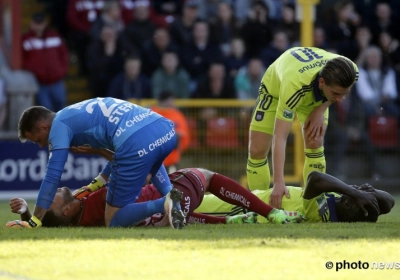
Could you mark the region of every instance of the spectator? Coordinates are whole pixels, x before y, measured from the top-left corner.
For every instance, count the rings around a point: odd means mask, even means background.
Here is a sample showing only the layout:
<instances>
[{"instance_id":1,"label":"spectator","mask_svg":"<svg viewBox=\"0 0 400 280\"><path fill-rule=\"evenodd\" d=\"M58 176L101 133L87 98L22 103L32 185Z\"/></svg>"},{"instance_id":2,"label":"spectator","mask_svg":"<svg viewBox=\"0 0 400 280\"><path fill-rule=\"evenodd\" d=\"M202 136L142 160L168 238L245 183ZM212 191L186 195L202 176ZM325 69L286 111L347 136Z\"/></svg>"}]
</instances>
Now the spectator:
<instances>
[{"instance_id":1,"label":"spectator","mask_svg":"<svg viewBox=\"0 0 400 280\"><path fill-rule=\"evenodd\" d=\"M299 22L296 21L295 14L295 7L296 6L287 4L283 6L281 11L282 15L282 19L276 24L276 29L283 31L287 35L290 47L296 46L300 44L300 36L299 38L300 30L300 26Z\"/></svg>"},{"instance_id":2,"label":"spectator","mask_svg":"<svg viewBox=\"0 0 400 280\"><path fill-rule=\"evenodd\" d=\"M319 48L323 49L327 49L329 48L329 44L327 40L326 35L324 28L320 26L316 26L314 29L313 44L313 46Z\"/></svg>"},{"instance_id":3,"label":"spectator","mask_svg":"<svg viewBox=\"0 0 400 280\"><path fill-rule=\"evenodd\" d=\"M233 85L229 77L226 77L225 68L223 64L224 63L216 62L211 64L208 71L206 75L199 80L199 83L195 93L193 94L192 98L213 99L236 99L236 94ZM215 107L203 107L198 110L194 110L197 115L197 123L199 131L206 131L207 120L214 117L218 116L222 111ZM223 109L224 114L228 113L232 115L238 111L235 108L231 109ZM200 140L201 144L204 144L206 135L204 133L199 135Z\"/></svg>"},{"instance_id":4,"label":"spectator","mask_svg":"<svg viewBox=\"0 0 400 280\"><path fill-rule=\"evenodd\" d=\"M339 52L343 55L354 61L358 65L362 65L365 57L365 50L370 46L372 39L371 33L368 26L364 26L360 25L360 26L356 28L355 35L355 39L344 42L341 46Z\"/></svg>"},{"instance_id":5,"label":"spectator","mask_svg":"<svg viewBox=\"0 0 400 280\"><path fill-rule=\"evenodd\" d=\"M250 99L255 99L258 97L258 93L260 85L260 82L264 74L265 70L263 63L260 59L254 58L249 60L247 67L241 67L234 81L235 91L236 89L238 99L243 99L241 100Z\"/></svg>"},{"instance_id":6,"label":"spectator","mask_svg":"<svg viewBox=\"0 0 400 280\"><path fill-rule=\"evenodd\" d=\"M391 6L386 2L381 1L377 3L375 13L375 19L369 23L369 24L373 38L373 43L378 45L379 37L381 32L387 32L392 35L396 34L400 34L399 29L398 19L394 18L392 13Z\"/></svg>"},{"instance_id":7,"label":"spectator","mask_svg":"<svg viewBox=\"0 0 400 280\"><path fill-rule=\"evenodd\" d=\"M266 46L268 46L272 39L272 25L268 17L269 12L267 7L263 1L259 0L258 1L254 1L249 12L249 14L241 29L241 34L246 46L247 53L252 57L258 57L262 49Z\"/></svg>"},{"instance_id":8,"label":"spectator","mask_svg":"<svg viewBox=\"0 0 400 280\"><path fill-rule=\"evenodd\" d=\"M152 3L154 11L154 19L156 24L161 27L166 28L175 20L178 15L182 14L182 2L184 1L178 0L152 0Z\"/></svg>"},{"instance_id":9,"label":"spectator","mask_svg":"<svg viewBox=\"0 0 400 280\"><path fill-rule=\"evenodd\" d=\"M5 89L3 80L0 77L0 131L4 129L5 127L5 123L8 109L7 106L7 99L5 93Z\"/></svg>"},{"instance_id":10,"label":"spectator","mask_svg":"<svg viewBox=\"0 0 400 280\"><path fill-rule=\"evenodd\" d=\"M354 38L355 28L359 25L361 20L359 15L354 11L354 6L351 0L341 0L336 2L334 8L335 17L335 21L329 25L327 30L327 34L331 41L330 42L332 47L337 48L341 44L345 42Z\"/></svg>"},{"instance_id":11,"label":"spectator","mask_svg":"<svg viewBox=\"0 0 400 280\"><path fill-rule=\"evenodd\" d=\"M124 66L124 71L120 73L112 80L107 96L108 96L124 100L132 99L131 98L140 100L141 99L152 98L151 93L151 87L149 79L141 73L141 62L140 58L136 55L133 54L125 59Z\"/></svg>"},{"instance_id":12,"label":"spectator","mask_svg":"<svg viewBox=\"0 0 400 280\"><path fill-rule=\"evenodd\" d=\"M269 10L268 16L271 20L278 21L280 21L282 16L282 9L283 5L295 5L295 0L262 0L266 7L268 7L268 12ZM258 0L235 0L234 3L234 9L236 18L241 22L243 22L246 18L251 7L253 3L257 1Z\"/></svg>"},{"instance_id":13,"label":"spectator","mask_svg":"<svg viewBox=\"0 0 400 280\"><path fill-rule=\"evenodd\" d=\"M383 63L387 65L389 65L394 68L397 73L400 74L400 45L399 40L396 39L388 33L386 32L382 32L379 37L379 47L381 48L383 55Z\"/></svg>"},{"instance_id":14,"label":"spectator","mask_svg":"<svg viewBox=\"0 0 400 280\"><path fill-rule=\"evenodd\" d=\"M69 29L69 40L68 40L71 44L72 49L76 52L80 67L80 72L83 74L87 74L86 55L86 49L90 42L90 29L92 24L96 19L99 13L100 14L104 4L104 1L98 0L69 0L67 8L67 22Z\"/></svg>"},{"instance_id":15,"label":"spectator","mask_svg":"<svg viewBox=\"0 0 400 280\"><path fill-rule=\"evenodd\" d=\"M199 4L199 0L186 0L184 5L183 12L182 16L178 16L172 24L170 25L169 30L171 37L172 41L176 43L180 47L187 45L193 41L193 28L195 23L198 19Z\"/></svg>"},{"instance_id":16,"label":"spectator","mask_svg":"<svg viewBox=\"0 0 400 280\"><path fill-rule=\"evenodd\" d=\"M150 0L139 0L135 2L134 12L134 17L132 21L125 27L124 34L128 39L132 45L136 47L140 51L142 51L143 42L150 41L153 37L154 33L156 29L156 25L150 20Z\"/></svg>"},{"instance_id":17,"label":"spectator","mask_svg":"<svg viewBox=\"0 0 400 280\"><path fill-rule=\"evenodd\" d=\"M376 8L377 3L383 0L369 0L367 1L353 1L356 12L360 15L363 24L366 25L370 24L373 20L375 20L374 16Z\"/></svg>"},{"instance_id":18,"label":"spectator","mask_svg":"<svg viewBox=\"0 0 400 280\"><path fill-rule=\"evenodd\" d=\"M190 94L189 88L190 80L189 74L184 69L179 67L179 61L178 57L176 53L167 51L163 53L161 65L155 72L152 77L152 97L157 99L160 95L160 93L165 91L174 92L175 97L180 98L189 98Z\"/></svg>"},{"instance_id":19,"label":"spectator","mask_svg":"<svg viewBox=\"0 0 400 280\"><path fill-rule=\"evenodd\" d=\"M323 24L321 25L331 25L334 21L335 14L334 9L335 2L337 2L337 0L321 0L317 6L316 4L316 22L321 23Z\"/></svg>"},{"instance_id":20,"label":"spectator","mask_svg":"<svg viewBox=\"0 0 400 280\"><path fill-rule=\"evenodd\" d=\"M218 60L223 56L217 45L213 44L209 39L209 27L207 22L199 20L195 24L193 30L193 37L194 39L192 43L184 47L182 51L182 63L185 68L189 73L191 77L192 84L191 89L194 89L196 86L196 81L205 73L206 73L211 63Z\"/></svg>"},{"instance_id":21,"label":"spectator","mask_svg":"<svg viewBox=\"0 0 400 280\"><path fill-rule=\"evenodd\" d=\"M240 36L240 26L238 21L234 17L231 5L227 1L223 1L218 3L217 10L217 16L215 20L211 20L210 29L210 40L218 44L220 49L225 57L229 55L230 51L230 42L234 36Z\"/></svg>"},{"instance_id":22,"label":"spectator","mask_svg":"<svg viewBox=\"0 0 400 280\"><path fill-rule=\"evenodd\" d=\"M154 33L152 40L147 41L143 43L142 51L143 65L142 70L144 74L145 74L149 77L151 77L156 69L161 65L161 59L164 52L169 51L173 51L177 52L178 48L171 42L169 32L164 28L157 28Z\"/></svg>"},{"instance_id":23,"label":"spectator","mask_svg":"<svg viewBox=\"0 0 400 280\"><path fill-rule=\"evenodd\" d=\"M104 25L107 25L114 28L118 33L122 32L124 28L124 23L121 16L121 9L119 3L117 2L106 1L104 5L101 13L92 24L90 29L91 39L99 39L101 31Z\"/></svg>"},{"instance_id":24,"label":"spectator","mask_svg":"<svg viewBox=\"0 0 400 280\"><path fill-rule=\"evenodd\" d=\"M371 174L371 178L376 180L379 179L379 175L375 151L366 129L366 115L361 101L353 87L353 92L341 102L336 103L329 107L329 123L325 137L326 141L327 163L328 173L343 180L348 175L345 171L344 161L346 152L353 144L357 144L360 153L367 156L368 160L367 161L369 169L367 174ZM357 89L358 83L355 86Z\"/></svg>"},{"instance_id":25,"label":"spectator","mask_svg":"<svg viewBox=\"0 0 400 280\"><path fill-rule=\"evenodd\" d=\"M289 43L288 38L286 33L282 31L279 31L274 34L273 39L269 47L263 49L261 53L260 57L264 64L264 66L268 68L279 56L289 48Z\"/></svg>"},{"instance_id":26,"label":"spectator","mask_svg":"<svg viewBox=\"0 0 400 280\"><path fill-rule=\"evenodd\" d=\"M179 164L183 153L188 147L190 139L189 134L189 130L187 121L183 113L176 107L175 102L175 96L172 92L166 91L162 91L157 98L158 102L157 105L150 108L155 112L161 115L170 120L174 123L174 127L178 137L178 143L176 147L168 156L163 163L167 169L168 173L174 172L179 169Z\"/></svg>"},{"instance_id":27,"label":"spectator","mask_svg":"<svg viewBox=\"0 0 400 280\"><path fill-rule=\"evenodd\" d=\"M102 97L106 96L111 81L116 75L122 71L124 59L133 52L132 46L124 40L124 37L118 35L116 30L112 27L105 25L102 29L100 38L93 41L88 48L87 61L89 72L89 85L93 95Z\"/></svg>"},{"instance_id":28,"label":"spectator","mask_svg":"<svg viewBox=\"0 0 400 280\"><path fill-rule=\"evenodd\" d=\"M228 73L230 78L234 79L237 74L238 70L242 67L247 65L248 60L245 48L244 42L240 37L236 37L231 40L230 54L225 60L225 64L227 72Z\"/></svg>"},{"instance_id":29,"label":"spectator","mask_svg":"<svg viewBox=\"0 0 400 280\"><path fill-rule=\"evenodd\" d=\"M67 47L57 32L48 28L46 19L44 13L37 13L32 16L30 26L30 30L22 36L22 53L23 69L30 71L34 74L39 84L39 91L37 94L37 104L45 107L56 112L65 107L67 95L63 80L67 73L69 62L69 57Z\"/></svg>"},{"instance_id":30,"label":"spectator","mask_svg":"<svg viewBox=\"0 0 400 280\"><path fill-rule=\"evenodd\" d=\"M202 0L200 1L199 2L199 17L203 20L205 20L210 21L215 19L217 15L218 5L221 1L222 0ZM230 3L233 1L231 0L224 0Z\"/></svg>"},{"instance_id":31,"label":"spectator","mask_svg":"<svg viewBox=\"0 0 400 280\"><path fill-rule=\"evenodd\" d=\"M134 10L136 0L118 0L119 6L120 4L121 13L121 17L124 23L124 27L125 26L131 22L133 20Z\"/></svg>"},{"instance_id":32,"label":"spectator","mask_svg":"<svg viewBox=\"0 0 400 280\"><path fill-rule=\"evenodd\" d=\"M199 80L198 86L196 91L192 97L195 98L220 99L228 98L229 99L236 99L236 94L233 85L230 78L226 76L225 68L223 63L215 62L210 65L207 75L203 77Z\"/></svg>"},{"instance_id":33,"label":"spectator","mask_svg":"<svg viewBox=\"0 0 400 280\"><path fill-rule=\"evenodd\" d=\"M386 66L382 63L382 52L377 46L371 46L366 49L365 54L365 62L363 66L359 68L359 79L357 83L357 92L364 104L367 115L368 118L372 116L383 114L389 116L400 117L400 110L394 102L398 96L396 84L396 79L394 70L390 67Z\"/></svg>"}]
</instances>

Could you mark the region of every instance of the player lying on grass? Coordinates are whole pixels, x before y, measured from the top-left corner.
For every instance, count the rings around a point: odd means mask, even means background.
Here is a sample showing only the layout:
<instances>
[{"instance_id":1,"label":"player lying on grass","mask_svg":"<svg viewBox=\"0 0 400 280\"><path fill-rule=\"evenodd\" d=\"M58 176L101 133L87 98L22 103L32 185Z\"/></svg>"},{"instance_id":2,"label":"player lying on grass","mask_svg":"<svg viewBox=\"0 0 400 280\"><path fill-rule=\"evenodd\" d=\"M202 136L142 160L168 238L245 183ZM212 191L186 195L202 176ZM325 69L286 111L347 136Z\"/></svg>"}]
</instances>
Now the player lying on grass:
<instances>
[{"instance_id":1,"label":"player lying on grass","mask_svg":"<svg viewBox=\"0 0 400 280\"><path fill-rule=\"evenodd\" d=\"M374 189L370 184L364 184L359 186L353 185L349 185L330 175L314 171L309 174L306 186L304 190L298 187L287 187L291 197L288 198L284 196L282 200L282 208L288 211L299 211L304 214L307 222L376 222L379 215L386 214L390 212L394 205L395 201L393 197L388 193L382 190ZM232 212L238 214L239 209L222 201L217 197L213 195L205 195L202 203L196 211L209 214L228 215ZM269 201L272 189L267 190L256 190L252 192L264 201ZM266 222L261 217L258 222Z\"/></svg>"},{"instance_id":2,"label":"player lying on grass","mask_svg":"<svg viewBox=\"0 0 400 280\"><path fill-rule=\"evenodd\" d=\"M261 215L266 218L269 222L278 224L296 222L301 222L303 218L302 214L296 211L290 212L273 208L262 201L256 196L233 180L220 174L207 170L199 168L187 168L170 174L169 177L175 188L181 191L183 195L181 206L185 214L188 223L252 223L256 222L256 213ZM87 192L85 196L79 199L74 197L70 189L66 187L58 188L55 198L43 220L43 226L105 226L104 215L105 205L106 187L94 192ZM214 194L228 203L241 207L251 212L240 215L232 216L211 216L199 213L194 213L194 211L200 204L206 191ZM136 203L154 200L162 196L152 184L148 184L142 188L142 192ZM156 214L138 224L141 225L168 225L168 221L163 214ZM26 202L20 198L13 198L10 203L11 211L15 213L19 213L21 209L26 207ZM21 216L22 221L14 222L9 222L6 226L23 226L26 220L30 219L30 213L28 209ZM128 223L123 226L130 226L135 225L134 223ZM81 192L77 191L75 196L80 196Z\"/></svg>"}]
</instances>

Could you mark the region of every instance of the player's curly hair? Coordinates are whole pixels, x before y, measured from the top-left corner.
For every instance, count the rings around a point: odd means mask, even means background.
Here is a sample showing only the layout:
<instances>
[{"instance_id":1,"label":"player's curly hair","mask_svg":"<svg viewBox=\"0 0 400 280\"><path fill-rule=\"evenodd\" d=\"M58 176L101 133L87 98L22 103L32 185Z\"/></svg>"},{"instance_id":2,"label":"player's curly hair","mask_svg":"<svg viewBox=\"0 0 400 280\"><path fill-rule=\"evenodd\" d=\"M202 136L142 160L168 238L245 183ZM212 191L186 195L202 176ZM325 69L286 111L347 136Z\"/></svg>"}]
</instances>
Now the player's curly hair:
<instances>
[{"instance_id":1,"label":"player's curly hair","mask_svg":"<svg viewBox=\"0 0 400 280\"><path fill-rule=\"evenodd\" d=\"M355 68L352 62L348 59L344 57L337 57L327 61L326 65L325 65L320 72L320 75L328 86L339 86L343 88L347 88L351 87L358 78L358 73Z\"/></svg>"},{"instance_id":2,"label":"player's curly hair","mask_svg":"<svg viewBox=\"0 0 400 280\"><path fill-rule=\"evenodd\" d=\"M18 125L18 136L21 142L25 142L26 140L26 132L32 132L36 127L37 122L44 119L45 119L49 118L47 117L53 112L48 109L42 106L32 106L24 111L21 116Z\"/></svg>"}]
</instances>

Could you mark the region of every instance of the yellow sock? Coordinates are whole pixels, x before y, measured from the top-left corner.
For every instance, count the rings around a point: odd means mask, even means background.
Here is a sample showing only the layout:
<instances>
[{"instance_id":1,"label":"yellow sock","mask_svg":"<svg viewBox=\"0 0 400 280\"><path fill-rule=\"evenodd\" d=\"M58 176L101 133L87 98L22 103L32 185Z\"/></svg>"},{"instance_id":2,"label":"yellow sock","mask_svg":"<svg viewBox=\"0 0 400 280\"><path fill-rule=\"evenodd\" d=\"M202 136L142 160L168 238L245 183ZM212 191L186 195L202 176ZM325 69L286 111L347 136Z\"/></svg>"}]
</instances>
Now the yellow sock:
<instances>
[{"instance_id":1,"label":"yellow sock","mask_svg":"<svg viewBox=\"0 0 400 280\"><path fill-rule=\"evenodd\" d=\"M269 189L270 185L270 171L268 163L268 159L251 159L249 156L247 163L247 177L248 185L250 190L254 190L258 189L261 190L265 190Z\"/></svg>"},{"instance_id":2,"label":"yellow sock","mask_svg":"<svg viewBox=\"0 0 400 280\"><path fill-rule=\"evenodd\" d=\"M321 147L317 149L305 149L305 162L303 172L303 180L304 184L303 187L305 187L309 173L313 171L319 171L325 173L326 171L326 162L324 154L324 147Z\"/></svg>"}]
</instances>

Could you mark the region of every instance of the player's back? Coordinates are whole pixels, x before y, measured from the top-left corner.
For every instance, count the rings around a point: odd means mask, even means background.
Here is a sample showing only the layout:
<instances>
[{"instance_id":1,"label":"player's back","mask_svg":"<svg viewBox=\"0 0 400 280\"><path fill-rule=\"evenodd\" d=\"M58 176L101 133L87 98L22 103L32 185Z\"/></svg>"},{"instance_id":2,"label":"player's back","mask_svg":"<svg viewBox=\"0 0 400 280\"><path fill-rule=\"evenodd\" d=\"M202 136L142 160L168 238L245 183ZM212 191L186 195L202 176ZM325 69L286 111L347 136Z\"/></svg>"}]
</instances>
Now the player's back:
<instances>
[{"instance_id":1,"label":"player's back","mask_svg":"<svg viewBox=\"0 0 400 280\"><path fill-rule=\"evenodd\" d=\"M54 149L61 148L69 148L70 146L89 145L94 148L107 148L113 151L123 144L127 138L139 130L161 117L160 115L150 110L126 101L108 97L109 98L96 98L80 102L67 107L57 113L53 123L50 135L50 142Z\"/></svg>"},{"instance_id":2,"label":"player's back","mask_svg":"<svg viewBox=\"0 0 400 280\"><path fill-rule=\"evenodd\" d=\"M295 47L287 50L273 63L267 69L262 79L263 84L267 89L268 93L277 98L281 92L282 83L286 83L290 85L289 88L299 89L310 84L328 61L333 58L340 56L318 48ZM288 92L288 94L292 94L295 92Z\"/></svg>"}]
</instances>

